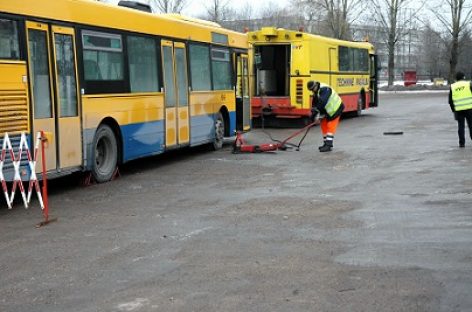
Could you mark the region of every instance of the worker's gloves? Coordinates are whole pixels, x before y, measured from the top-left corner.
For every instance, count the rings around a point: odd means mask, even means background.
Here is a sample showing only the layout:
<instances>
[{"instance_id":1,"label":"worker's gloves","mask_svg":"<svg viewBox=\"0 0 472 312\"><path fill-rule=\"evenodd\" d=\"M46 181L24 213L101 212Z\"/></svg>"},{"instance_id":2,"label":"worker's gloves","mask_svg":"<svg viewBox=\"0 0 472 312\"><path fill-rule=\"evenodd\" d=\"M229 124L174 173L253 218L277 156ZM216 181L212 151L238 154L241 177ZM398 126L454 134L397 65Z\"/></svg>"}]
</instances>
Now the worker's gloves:
<instances>
[{"instance_id":1,"label":"worker's gloves","mask_svg":"<svg viewBox=\"0 0 472 312\"><path fill-rule=\"evenodd\" d=\"M322 119L326 117L326 115L322 114L321 113L318 109L313 107L312 109L311 107L311 114L312 112L311 118L314 122L318 122L319 123Z\"/></svg>"},{"instance_id":2,"label":"worker's gloves","mask_svg":"<svg viewBox=\"0 0 472 312\"><path fill-rule=\"evenodd\" d=\"M457 112L453 112L454 116L454 118L457 122L458 118Z\"/></svg>"}]
</instances>

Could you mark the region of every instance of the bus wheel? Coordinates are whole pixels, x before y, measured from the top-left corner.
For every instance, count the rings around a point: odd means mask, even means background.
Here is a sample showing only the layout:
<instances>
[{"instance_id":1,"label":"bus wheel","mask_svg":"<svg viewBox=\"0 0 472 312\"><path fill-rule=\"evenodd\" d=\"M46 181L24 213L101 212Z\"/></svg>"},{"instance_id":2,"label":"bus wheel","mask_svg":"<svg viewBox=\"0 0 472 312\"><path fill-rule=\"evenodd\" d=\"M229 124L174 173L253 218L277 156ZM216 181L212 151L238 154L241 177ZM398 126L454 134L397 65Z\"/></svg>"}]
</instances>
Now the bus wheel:
<instances>
[{"instance_id":1,"label":"bus wheel","mask_svg":"<svg viewBox=\"0 0 472 312\"><path fill-rule=\"evenodd\" d=\"M99 183L110 181L116 168L118 156L117 149L117 141L113 130L107 125L101 125L96 132L93 143L92 166L92 174L96 181Z\"/></svg>"},{"instance_id":2,"label":"bus wheel","mask_svg":"<svg viewBox=\"0 0 472 312\"><path fill-rule=\"evenodd\" d=\"M214 125L215 131L215 135L214 140L212 144L212 149L216 151L222 149L223 145L225 129L225 125L223 117L221 113L219 112L216 117Z\"/></svg>"}]
</instances>

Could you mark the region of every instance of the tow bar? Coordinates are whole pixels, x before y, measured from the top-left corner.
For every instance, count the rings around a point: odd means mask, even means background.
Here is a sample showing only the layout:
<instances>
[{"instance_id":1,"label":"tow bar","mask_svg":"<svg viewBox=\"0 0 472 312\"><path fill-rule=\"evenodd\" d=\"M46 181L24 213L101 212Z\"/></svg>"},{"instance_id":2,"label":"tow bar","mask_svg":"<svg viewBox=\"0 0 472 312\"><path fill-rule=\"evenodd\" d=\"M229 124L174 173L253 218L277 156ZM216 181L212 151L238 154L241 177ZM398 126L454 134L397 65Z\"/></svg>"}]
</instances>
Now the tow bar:
<instances>
[{"instance_id":1,"label":"tow bar","mask_svg":"<svg viewBox=\"0 0 472 312\"><path fill-rule=\"evenodd\" d=\"M232 152L235 154L242 153L256 153L271 152L279 150L285 151L290 147L296 147L296 150L299 151L301 145L309 131L312 127L319 124L319 119L315 119L313 122L298 130L291 135L283 141L275 141L275 143L268 143L256 145L252 144L249 144L244 140L243 133L239 131L236 134L236 139L233 144L233 148ZM288 141L299 135L304 132L305 132L303 136L298 145L293 144Z\"/></svg>"}]
</instances>

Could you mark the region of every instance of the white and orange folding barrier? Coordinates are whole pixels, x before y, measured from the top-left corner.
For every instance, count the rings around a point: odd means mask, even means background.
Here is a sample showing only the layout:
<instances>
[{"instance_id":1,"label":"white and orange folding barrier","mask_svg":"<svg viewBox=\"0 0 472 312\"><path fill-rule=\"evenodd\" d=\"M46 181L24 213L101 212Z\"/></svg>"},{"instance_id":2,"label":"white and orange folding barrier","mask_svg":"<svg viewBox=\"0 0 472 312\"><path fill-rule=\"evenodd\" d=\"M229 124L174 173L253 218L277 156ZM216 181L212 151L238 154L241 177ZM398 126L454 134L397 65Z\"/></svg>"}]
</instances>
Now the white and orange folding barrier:
<instances>
[{"instance_id":1,"label":"white and orange folding barrier","mask_svg":"<svg viewBox=\"0 0 472 312\"><path fill-rule=\"evenodd\" d=\"M35 191L45 220L37 225L41 226L53 221L49 219L49 212L47 192L47 178L45 154L44 150L46 141L43 131L37 133L33 153L31 153L27 140L26 134L22 132L20 139L20 143L17 149L16 154L9 135L6 132L3 139L2 149L0 155L0 181L2 189L8 208L12 210L17 189L19 190L23 201L24 207L28 208L31 201L33 190ZM26 193L21 176L21 164L24 151L28 162L29 173L28 186L28 190ZM8 190L8 185L4 173L4 166L9 160L13 167L13 176L11 191ZM41 191L40 184L36 174L36 164L40 147L42 155L42 178L43 186ZM8 160L7 154L10 156Z\"/></svg>"}]
</instances>

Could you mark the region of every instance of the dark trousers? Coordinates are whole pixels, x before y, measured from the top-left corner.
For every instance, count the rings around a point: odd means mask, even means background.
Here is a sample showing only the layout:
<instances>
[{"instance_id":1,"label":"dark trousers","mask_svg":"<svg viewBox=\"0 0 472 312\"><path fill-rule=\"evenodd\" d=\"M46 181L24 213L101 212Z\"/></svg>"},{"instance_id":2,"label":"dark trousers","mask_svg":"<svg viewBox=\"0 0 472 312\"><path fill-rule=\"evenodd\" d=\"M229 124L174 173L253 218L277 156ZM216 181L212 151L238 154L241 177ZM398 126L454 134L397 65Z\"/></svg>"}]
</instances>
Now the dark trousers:
<instances>
[{"instance_id":1,"label":"dark trousers","mask_svg":"<svg viewBox=\"0 0 472 312\"><path fill-rule=\"evenodd\" d=\"M455 113L458 126L459 145L464 145L465 143L465 120L467 120L467 122L471 139L472 139L472 109L467 110L459 111Z\"/></svg>"}]
</instances>

